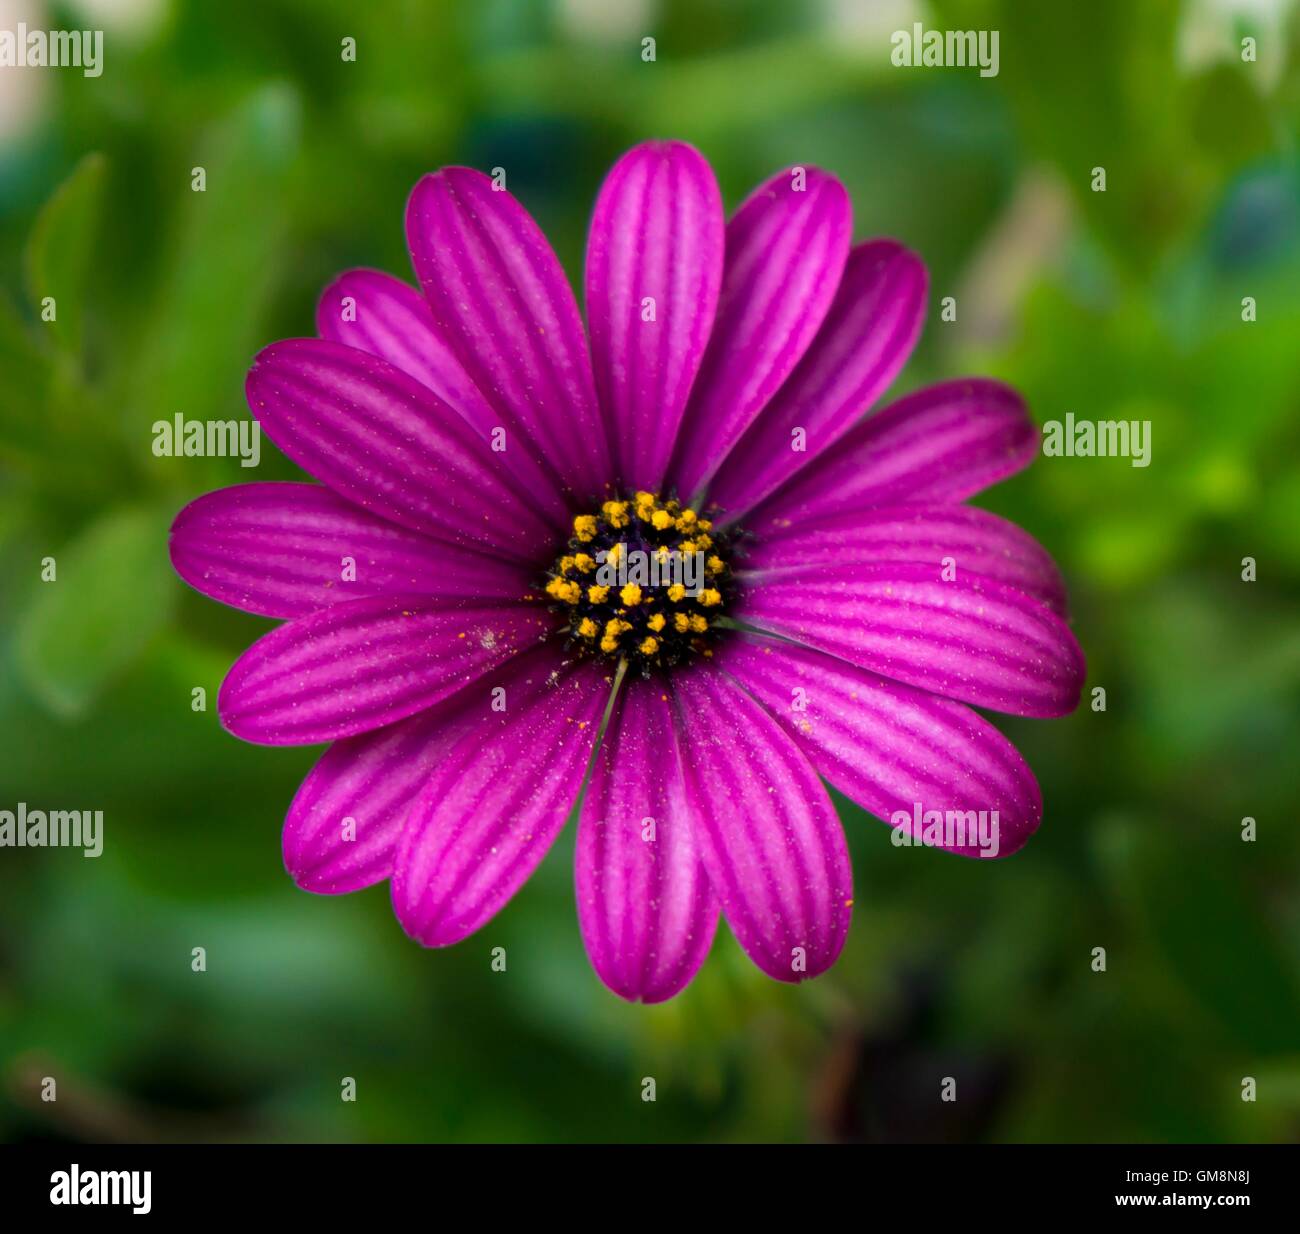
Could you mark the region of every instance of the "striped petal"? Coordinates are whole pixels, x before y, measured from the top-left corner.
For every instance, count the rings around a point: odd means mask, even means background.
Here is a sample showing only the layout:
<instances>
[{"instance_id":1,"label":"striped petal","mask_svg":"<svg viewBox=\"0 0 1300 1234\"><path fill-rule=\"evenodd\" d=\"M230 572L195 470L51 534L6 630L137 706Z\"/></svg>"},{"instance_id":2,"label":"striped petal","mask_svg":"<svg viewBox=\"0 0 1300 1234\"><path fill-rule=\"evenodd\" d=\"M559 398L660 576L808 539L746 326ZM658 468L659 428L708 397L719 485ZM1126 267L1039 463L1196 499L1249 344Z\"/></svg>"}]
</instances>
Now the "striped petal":
<instances>
[{"instance_id":1,"label":"striped petal","mask_svg":"<svg viewBox=\"0 0 1300 1234\"><path fill-rule=\"evenodd\" d=\"M742 514L839 441L888 388L907 361L923 326L928 276L918 256L892 240L874 240L853 248L829 314L803 359L726 460L710 489L710 498L734 515Z\"/></svg>"},{"instance_id":2,"label":"striped petal","mask_svg":"<svg viewBox=\"0 0 1300 1234\"><path fill-rule=\"evenodd\" d=\"M320 894L339 894L358 890L387 878L413 802L452 744L491 715L495 689L505 690L505 697L520 700L541 687L560 664L560 652L546 647L513 658L497 670L430 708L378 731L336 741L304 780L288 812L281 840L285 865L298 887Z\"/></svg>"},{"instance_id":3,"label":"striped petal","mask_svg":"<svg viewBox=\"0 0 1300 1234\"><path fill-rule=\"evenodd\" d=\"M811 764L766 710L711 666L705 665L673 677L680 753L701 857L731 931L751 959L768 975L780 981L800 981L824 972L836 960L847 934L852 904L852 874L843 832L826 791Z\"/></svg>"},{"instance_id":4,"label":"striped petal","mask_svg":"<svg viewBox=\"0 0 1300 1234\"><path fill-rule=\"evenodd\" d=\"M446 599L521 600L530 590L525 572L511 563L435 541L364 512L323 486L289 482L265 482L235 486L203 495L182 509L172 526L169 548L176 573L203 594L244 611L282 619L302 616L338 602L376 595L416 592Z\"/></svg>"},{"instance_id":5,"label":"striped petal","mask_svg":"<svg viewBox=\"0 0 1300 1234\"><path fill-rule=\"evenodd\" d=\"M730 640L719 650L717 662L779 721L826 780L869 812L921 840L935 813L960 823L960 829L932 831L940 847L970 857L1001 857L1016 852L1039 826L1042 810L1041 793L1030 769L1010 742L988 722L964 705L897 684L822 653L772 639L743 636Z\"/></svg>"},{"instance_id":6,"label":"striped petal","mask_svg":"<svg viewBox=\"0 0 1300 1234\"><path fill-rule=\"evenodd\" d=\"M680 142L650 142L632 149L615 164L599 191L589 235L586 262L586 301L596 385L605 412L619 477L626 488L658 491L662 485L677 431L712 328L722 276L724 225L721 197L710 166L696 150Z\"/></svg>"},{"instance_id":7,"label":"striped petal","mask_svg":"<svg viewBox=\"0 0 1300 1234\"><path fill-rule=\"evenodd\" d=\"M684 498L691 496L707 483L732 447L803 357L827 314L840 281L849 248L852 220L848 195L837 179L815 168L795 168L772 177L745 201L727 226L723 281L715 325L681 428L669 478Z\"/></svg>"},{"instance_id":8,"label":"striped petal","mask_svg":"<svg viewBox=\"0 0 1300 1234\"><path fill-rule=\"evenodd\" d=\"M1037 452L1038 434L1021 397L1008 385L985 379L968 379L931 386L906 396L855 426L836 447L808 466L746 519L746 527L762 534L809 520L860 511L878 506L962 501L1027 466Z\"/></svg>"},{"instance_id":9,"label":"striped petal","mask_svg":"<svg viewBox=\"0 0 1300 1234\"><path fill-rule=\"evenodd\" d=\"M527 443L561 481L568 497L582 507L596 502L611 479L610 453L596 398L585 336L574 297L559 262L539 227L509 192L495 191L491 178L471 169L451 166L418 181L407 205L407 237L415 268L437 328L507 428L507 439Z\"/></svg>"},{"instance_id":10,"label":"striped petal","mask_svg":"<svg viewBox=\"0 0 1300 1234\"><path fill-rule=\"evenodd\" d=\"M384 518L441 540L525 561L544 559L556 538L524 501L489 444L421 383L379 358L327 340L295 339L274 344L260 352L247 378L247 402L264 430L289 457L348 500Z\"/></svg>"},{"instance_id":11,"label":"striped petal","mask_svg":"<svg viewBox=\"0 0 1300 1234\"><path fill-rule=\"evenodd\" d=\"M380 271L360 269L347 272L324 290L317 307L317 329L321 338L341 343L379 357L416 379L474 429L478 439L490 441L501 420L435 328L426 298L404 282ZM525 441L505 442L507 448L495 452L495 460L518 481L522 498L532 500L541 515L557 530L567 530L566 508L556 482Z\"/></svg>"},{"instance_id":12,"label":"striped petal","mask_svg":"<svg viewBox=\"0 0 1300 1234\"><path fill-rule=\"evenodd\" d=\"M660 683L639 680L626 683L597 758L579 819L575 865L576 900L584 943L596 973L612 991L631 1001L659 1002L672 997L688 984L709 952L717 924L718 906L697 851L680 765L676 754L671 710Z\"/></svg>"},{"instance_id":13,"label":"striped petal","mask_svg":"<svg viewBox=\"0 0 1300 1234\"><path fill-rule=\"evenodd\" d=\"M370 731L399 721L448 697L512 655L532 647L550 632L550 623L534 609L521 604L465 607L417 595L375 597L338 604L279 627L255 642L233 665L220 690L218 707L223 726L242 740L273 745L311 744Z\"/></svg>"},{"instance_id":14,"label":"striped petal","mask_svg":"<svg viewBox=\"0 0 1300 1234\"><path fill-rule=\"evenodd\" d=\"M853 566L887 562L904 562L929 566L937 573L950 563L959 575L975 574L1016 589L1041 602L1060 615L1067 615L1064 582L1051 557L1032 537L1013 524L985 510L963 505L890 506L818 521L798 530L791 528L759 543L746 559L743 579L751 585L777 581L788 571L823 565Z\"/></svg>"},{"instance_id":15,"label":"striped petal","mask_svg":"<svg viewBox=\"0 0 1300 1234\"><path fill-rule=\"evenodd\" d=\"M736 614L757 627L829 653L882 676L969 703L1019 715L1047 717L1067 714L1076 707L1085 673L1083 654L1067 625L1049 609L1021 593L977 575L959 573L953 581L942 581L939 568L898 562L878 565L820 565L782 575L745 593Z\"/></svg>"},{"instance_id":16,"label":"striped petal","mask_svg":"<svg viewBox=\"0 0 1300 1234\"><path fill-rule=\"evenodd\" d=\"M453 745L415 802L396 859L391 882L393 908L406 933L427 947L452 945L480 928L506 904L549 850L575 804L611 686L602 671L589 663L570 670L532 698L507 699L507 711L493 714Z\"/></svg>"}]
</instances>

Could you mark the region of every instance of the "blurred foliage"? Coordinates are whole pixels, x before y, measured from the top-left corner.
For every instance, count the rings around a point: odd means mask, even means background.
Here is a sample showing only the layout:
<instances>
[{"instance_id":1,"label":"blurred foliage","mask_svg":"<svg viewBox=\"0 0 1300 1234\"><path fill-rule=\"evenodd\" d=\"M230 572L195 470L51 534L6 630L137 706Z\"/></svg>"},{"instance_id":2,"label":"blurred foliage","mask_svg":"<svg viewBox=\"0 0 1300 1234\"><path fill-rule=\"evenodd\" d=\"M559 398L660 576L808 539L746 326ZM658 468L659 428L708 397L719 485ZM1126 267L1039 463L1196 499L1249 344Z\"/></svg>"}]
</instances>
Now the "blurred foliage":
<instances>
[{"instance_id":1,"label":"blurred foliage","mask_svg":"<svg viewBox=\"0 0 1300 1234\"><path fill-rule=\"evenodd\" d=\"M25 71L4 84L34 96L0 131L0 626L0 804L104 810L105 855L0 849L0 1131L10 1137L513 1140L993 1139L1274 1140L1300 1133L1300 857L1295 768L1300 736L1300 345L1300 24L1294 3L831 0L425 0L357 5L340 0L121 0L113 6L54 6L50 25L108 24L104 76ZM767 981L723 933L696 984L666 1007L628 1007L602 989L585 962L572 905L570 833L502 916L458 949L426 954L403 938L382 887L337 901L297 892L280 868L278 824L315 752L246 747L189 704L268 623L226 610L183 589L165 563L166 522L189 497L248 477L233 459L155 459L149 447L157 418L238 416L247 361L269 339L312 332L314 296L341 269L364 263L407 274L401 210L417 176L447 162L504 167L577 279L589 207L604 170L621 149L652 135L693 140L713 160L729 205L779 165L819 162L843 177L853 196L858 237L893 233L924 255L934 278L931 321L900 388L965 372L995 373L1024 389L1039 418L1150 419L1153 461L1046 459L985 498L1050 547L1070 579L1077 629L1108 708L1049 723L999 719L1039 774L1047 809L1041 834L1014 860L986 865L889 845L887 829L843 802L858 882L856 919L844 957L828 977L794 990ZM941 28L999 30L1001 73L890 67L890 34L916 20ZM268 449L258 478L296 474ZM41 1075L60 1078L56 1105L34 1096ZM958 322L939 321L941 296L958 296ZM944 1075L958 1077L960 1101L937 1100ZM44 557L58 558L58 586L39 581ZM357 1077L357 1103L339 1101L341 1077ZM509 972L489 971L494 946L507 947ZM640 1101L641 1076L657 1078L657 1103ZM192 947L207 947L208 973L190 971ZM1241 38L1258 38L1258 61L1242 63ZM1241 581L1242 558L1258 559L1258 582ZM1242 1077L1257 1078L1258 1101L1240 1100Z\"/></svg>"}]
</instances>

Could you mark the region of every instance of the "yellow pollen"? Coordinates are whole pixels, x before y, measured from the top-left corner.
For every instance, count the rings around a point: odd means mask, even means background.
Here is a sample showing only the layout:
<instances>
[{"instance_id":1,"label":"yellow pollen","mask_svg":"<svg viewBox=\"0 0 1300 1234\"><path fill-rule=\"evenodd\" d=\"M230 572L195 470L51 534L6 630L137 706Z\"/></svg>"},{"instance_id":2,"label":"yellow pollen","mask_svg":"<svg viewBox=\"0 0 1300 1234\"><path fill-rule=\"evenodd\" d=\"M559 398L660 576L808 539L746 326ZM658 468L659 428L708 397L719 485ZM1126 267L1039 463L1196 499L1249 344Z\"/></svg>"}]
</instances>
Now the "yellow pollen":
<instances>
[{"instance_id":1,"label":"yellow pollen","mask_svg":"<svg viewBox=\"0 0 1300 1234\"><path fill-rule=\"evenodd\" d=\"M700 602L703 606L710 607L720 605L722 598L721 593L716 589L710 588L702 591L699 597Z\"/></svg>"},{"instance_id":2,"label":"yellow pollen","mask_svg":"<svg viewBox=\"0 0 1300 1234\"><path fill-rule=\"evenodd\" d=\"M605 603L610 589L608 585L593 584L587 588L587 597L590 602L596 604Z\"/></svg>"},{"instance_id":3,"label":"yellow pollen","mask_svg":"<svg viewBox=\"0 0 1300 1234\"><path fill-rule=\"evenodd\" d=\"M662 531L672 526L674 521L672 515L666 510L661 509L654 512L650 520L655 528Z\"/></svg>"},{"instance_id":4,"label":"yellow pollen","mask_svg":"<svg viewBox=\"0 0 1300 1234\"><path fill-rule=\"evenodd\" d=\"M711 574L718 574L723 572L725 568L725 564L720 557L715 555L709 557L706 564L707 572Z\"/></svg>"},{"instance_id":5,"label":"yellow pollen","mask_svg":"<svg viewBox=\"0 0 1300 1234\"><path fill-rule=\"evenodd\" d=\"M674 603L679 603L685 596L686 590L683 584L676 583L669 586L667 593L669 600Z\"/></svg>"},{"instance_id":6,"label":"yellow pollen","mask_svg":"<svg viewBox=\"0 0 1300 1234\"><path fill-rule=\"evenodd\" d=\"M682 511L677 521L677 529L684 531L692 524L697 521L697 516L693 509L687 508Z\"/></svg>"},{"instance_id":7,"label":"yellow pollen","mask_svg":"<svg viewBox=\"0 0 1300 1234\"><path fill-rule=\"evenodd\" d=\"M618 643L616 638L606 636L601 641L599 645L602 652L611 653L618 649Z\"/></svg>"},{"instance_id":8,"label":"yellow pollen","mask_svg":"<svg viewBox=\"0 0 1300 1234\"><path fill-rule=\"evenodd\" d=\"M675 628L678 633L685 633L690 629L691 621L690 615L682 612L674 613L674 624Z\"/></svg>"},{"instance_id":9,"label":"yellow pollen","mask_svg":"<svg viewBox=\"0 0 1300 1234\"><path fill-rule=\"evenodd\" d=\"M692 540L686 540L681 543L680 548L680 552L684 555L692 555L698 551L698 547L696 542Z\"/></svg>"},{"instance_id":10,"label":"yellow pollen","mask_svg":"<svg viewBox=\"0 0 1300 1234\"><path fill-rule=\"evenodd\" d=\"M591 556L585 553L580 553L569 559L562 559L571 561L581 573L590 573L595 567L595 561Z\"/></svg>"},{"instance_id":11,"label":"yellow pollen","mask_svg":"<svg viewBox=\"0 0 1300 1234\"><path fill-rule=\"evenodd\" d=\"M561 578L554 578L547 585L547 593L556 599L569 604L577 604L581 596L581 589L577 583Z\"/></svg>"},{"instance_id":12,"label":"yellow pollen","mask_svg":"<svg viewBox=\"0 0 1300 1234\"><path fill-rule=\"evenodd\" d=\"M594 515L579 515L574 518L573 525L575 534L578 539L585 542L592 540L596 534L598 522Z\"/></svg>"},{"instance_id":13,"label":"yellow pollen","mask_svg":"<svg viewBox=\"0 0 1300 1234\"><path fill-rule=\"evenodd\" d=\"M704 633L709 627L709 623L707 619L701 615L696 614L691 616L690 623L692 631L699 633Z\"/></svg>"},{"instance_id":14,"label":"yellow pollen","mask_svg":"<svg viewBox=\"0 0 1300 1234\"><path fill-rule=\"evenodd\" d=\"M659 645L658 641L652 637L646 637L639 645L638 650L644 655L648 656L653 655L658 651Z\"/></svg>"},{"instance_id":15,"label":"yellow pollen","mask_svg":"<svg viewBox=\"0 0 1300 1234\"><path fill-rule=\"evenodd\" d=\"M642 591L639 585L630 583L622 588L619 594L621 602L626 606L631 607L641 603Z\"/></svg>"},{"instance_id":16,"label":"yellow pollen","mask_svg":"<svg viewBox=\"0 0 1300 1234\"><path fill-rule=\"evenodd\" d=\"M647 623L647 627L652 631L656 633L662 631L666 623L666 617L661 613L655 613L648 618Z\"/></svg>"},{"instance_id":17,"label":"yellow pollen","mask_svg":"<svg viewBox=\"0 0 1300 1234\"><path fill-rule=\"evenodd\" d=\"M562 556L560 560L560 573L566 573L574 567L575 561L575 557L571 556Z\"/></svg>"},{"instance_id":18,"label":"yellow pollen","mask_svg":"<svg viewBox=\"0 0 1300 1234\"><path fill-rule=\"evenodd\" d=\"M590 639L595 637L598 631L597 625L595 621L588 617L582 619L577 628L577 631L580 636Z\"/></svg>"}]
</instances>

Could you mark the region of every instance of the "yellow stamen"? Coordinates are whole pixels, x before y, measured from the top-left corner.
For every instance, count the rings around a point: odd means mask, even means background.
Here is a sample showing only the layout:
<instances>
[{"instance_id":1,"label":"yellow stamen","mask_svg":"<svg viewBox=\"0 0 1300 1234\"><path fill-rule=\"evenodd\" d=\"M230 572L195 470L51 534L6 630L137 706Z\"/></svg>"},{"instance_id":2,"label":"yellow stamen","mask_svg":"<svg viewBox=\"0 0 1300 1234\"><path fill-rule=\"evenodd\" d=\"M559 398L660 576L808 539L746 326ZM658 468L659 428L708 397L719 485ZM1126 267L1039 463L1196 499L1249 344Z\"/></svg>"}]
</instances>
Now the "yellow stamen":
<instances>
[{"instance_id":1,"label":"yellow stamen","mask_svg":"<svg viewBox=\"0 0 1300 1234\"><path fill-rule=\"evenodd\" d=\"M595 584L588 587L587 592L588 599L591 603L598 604L604 603L607 599L610 588L608 585L601 585Z\"/></svg>"},{"instance_id":2,"label":"yellow stamen","mask_svg":"<svg viewBox=\"0 0 1300 1234\"><path fill-rule=\"evenodd\" d=\"M588 617L581 620L576 630L580 636L590 639L595 637L598 631L598 627L595 621Z\"/></svg>"},{"instance_id":3,"label":"yellow stamen","mask_svg":"<svg viewBox=\"0 0 1300 1234\"><path fill-rule=\"evenodd\" d=\"M641 588L638 584L629 583L622 588L619 594L622 604L628 607L633 607L641 602L642 594Z\"/></svg>"},{"instance_id":4,"label":"yellow stamen","mask_svg":"<svg viewBox=\"0 0 1300 1234\"><path fill-rule=\"evenodd\" d=\"M708 607L716 606L720 604L722 599L721 593L716 589L710 588L702 591L699 597L700 602L703 606Z\"/></svg>"},{"instance_id":5,"label":"yellow stamen","mask_svg":"<svg viewBox=\"0 0 1300 1234\"><path fill-rule=\"evenodd\" d=\"M656 633L662 631L666 623L666 617L661 613L655 613L648 618L647 623L647 627L652 631Z\"/></svg>"},{"instance_id":6,"label":"yellow stamen","mask_svg":"<svg viewBox=\"0 0 1300 1234\"><path fill-rule=\"evenodd\" d=\"M581 541L586 542L592 540L596 534L598 522L594 515L579 515L574 518L573 525L576 537Z\"/></svg>"},{"instance_id":7,"label":"yellow stamen","mask_svg":"<svg viewBox=\"0 0 1300 1234\"><path fill-rule=\"evenodd\" d=\"M646 637L639 645L638 650L644 655L648 656L653 655L658 651L659 645L658 641L652 637Z\"/></svg>"},{"instance_id":8,"label":"yellow stamen","mask_svg":"<svg viewBox=\"0 0 1300 1234\"><path fill-rule=\"evenodd\" d=\"M685 586L679 583L673 583L667 590L667 594L670 601L674 603L679 603L685 597L686 591Z\"/></svg>"}]
</instances>

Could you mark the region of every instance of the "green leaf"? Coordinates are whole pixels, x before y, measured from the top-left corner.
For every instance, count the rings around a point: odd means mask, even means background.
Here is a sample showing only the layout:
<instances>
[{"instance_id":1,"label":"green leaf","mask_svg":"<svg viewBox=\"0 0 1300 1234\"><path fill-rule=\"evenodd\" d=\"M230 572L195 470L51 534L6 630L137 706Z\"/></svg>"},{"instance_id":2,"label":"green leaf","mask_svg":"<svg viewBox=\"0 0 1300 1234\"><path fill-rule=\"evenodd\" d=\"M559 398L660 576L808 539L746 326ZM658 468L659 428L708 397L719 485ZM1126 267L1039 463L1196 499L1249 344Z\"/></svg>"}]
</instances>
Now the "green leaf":
<instances>
[{"instance_id":1,"label":"green leaf","mask_svg":"<svg viewBox=\"0 0 1300 1234\"><path fill-rule=\"evenodd\" d=\"M156 510L118 509L101 516L55 556L56 580L40 583L32 603L19 622L16 640L19 671L30 688L48 708L66 717L86 710L102 687L140 653L169 616L176 591L166 551L167 519Z\"/></svg>"},{"instance_id":2,"label":"green leaf","mask_svg":"<svg viewBox=\"0 0 1300 1234\"><path fill-rule=\"evenodd\" d=\"M191 168L176 169L182 200L180 228L167 256L163 288L137 373L134 403L141 432L154 420L182 412L195 419L247 414L242 395L244 375L257 348L266 342L263 316L285 265L290 189L300 146L300 107L296 93L288 86L274 85L257 91L222 120L194 156L194 166L204 168L204 191L192 191Z\"/></svg>"},{"instance_id":3,"label":"green leaf","mask_svg":"<svg viewBox=\"0 0 1300 1234\"><path fill-rule=\"evenodd\" d=\"M41 210L26 246L25 266L28 291L39 315L46 297L54 301L55 320L44 323L65 351L79 356L83 342L84 300L99 221L106 162L103 156L94 152L84 158Z\"/></svg>"}]
</instances>

